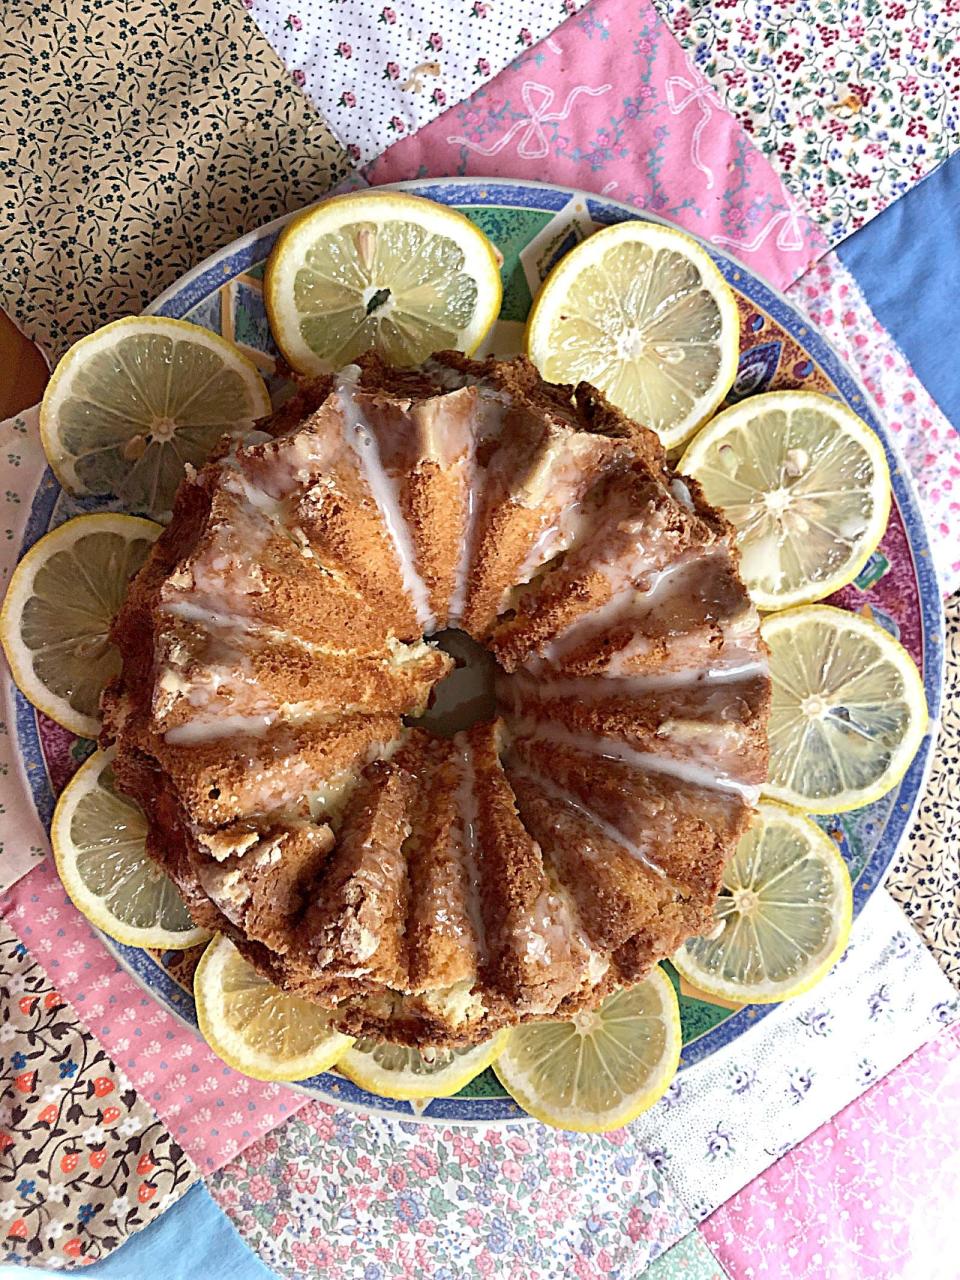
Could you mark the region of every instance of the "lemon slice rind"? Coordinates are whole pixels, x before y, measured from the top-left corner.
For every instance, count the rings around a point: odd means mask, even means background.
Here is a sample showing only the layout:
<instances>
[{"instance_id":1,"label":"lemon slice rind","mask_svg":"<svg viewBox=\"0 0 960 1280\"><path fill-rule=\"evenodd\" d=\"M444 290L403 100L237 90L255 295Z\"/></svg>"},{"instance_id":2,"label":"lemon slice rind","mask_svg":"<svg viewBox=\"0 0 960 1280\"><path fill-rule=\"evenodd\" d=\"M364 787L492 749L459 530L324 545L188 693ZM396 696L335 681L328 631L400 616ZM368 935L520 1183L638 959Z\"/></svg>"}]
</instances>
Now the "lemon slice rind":
<instances>
[{"instance_id":1,"label":"lemon slice rind","mask_svg":"<svg viewBox=\"0 0 960 1280\"><path fill-rule=\"evenodd\" d=\"M744 493L734 500L729 488L745 489L717 471L718 450L725 448L735 449L735 437L752 429L761 434L763 417L817 408L837 426L837 435L843 435L860 450L872 473L867 491L869 507L862 529L850 543L850 553L828 574L819 577L808 568L794 588L778 591L764 589L750 574L746 554L741 561L741 570L757 608L769 612L818 601L846 586L856 578L883 537L889 518L891 494L888 464L882 442L869 426L841 402L816 392L788 390L771 392L748 398L722 411L692 439L677 468L700 481L708 500L721 508L738 529L738 544L750 546L739 526L749 520L755 527L757 516L762 520L764 504L778 501L779 493L752 500ZM819 530L829 529L830 512L819 508L816 513ZM758 437L745 452L754 458L767 441ZM838 485L840 499L849 499L850 484ZM833 517L838 525L843 520L839 512ZM798 455L801 451L795 447L786 451ZM797 544L802 545L802 534L797 533ZM790 446L789 431L784 443ZM818 464L815 456L806 460ZM711 484L711 475L719 477Z\"/></svg>"},{"instance_id":2,"label":"lemon slice rind","mask_svg":"<svg viewBox=\"0 0 960 1280\"><path fill-rule=\"evenodd\" d=\"M737 982L717 975L701 957L719 954L722 937L711 940L709 936L689 940L672 958L673 965L686 981L703 993L738 1004L758 1004L779 1003L808 992L828 974L847 947L852 923L852 888L848 870L836 843L804 814L790 806L762 800L758 806L755 828L744 837L755 848L762 843L762 835L774 824L780 824L805 845L828 871L832 882L833 894L830 904L831 929L819 951L809 955L806 964L795 977L778 981ZM737 866L736 853L725 868L724 883L731 879Z\"/></svg>"},{"instance_id":3,"label":"lemon slice rind","mask_svg":"<svg viewBox=\"0 0 960 1280\"><path fill-rule=\"evenodd\" d=\"M827 605L809 605L768 615L761 624L761 634L771 650L770 669L774 687L770 729L771 773L762 790L763 795L811 814L826 815L858 809L879 800L900 782L913 760L927 730L929 718L923 680L913 660L903 646L877 623L861 615ZM887 662L902 680L903 696L900 700L908 709L908 721L887 766L868 785L825 793L805 792L776 777L778 746L778 705L783 696L782 680L778 682L776 648L781 639L795 649L797 628L817 624L832 627L837 634L852 633L871 643L876 652L875 664ZM795 701L817 691L791 689L786 694ZM835 753L842 764L842 753Z\"/></svg>"},{"instance_id":4,"label":"lemon slice rind","mask_svg":"<svg viewBox=\"0 0 960 1280\"><path fill-rule=\"evenodd\" d=\"M127 542L144 541L152 543L162 531L161 526L149 520L117 513L97 513L77 517L59 526L39 539L19 562L11 578L0 612L0 640L15 683L31 704L61 726L80 736L96 738L100 728L99 719L73 707L66 697L52 689L37 675L33 660L34 652L25 643L22 636L24 610L31 599L35 598L34 588L38 572L56 556L69 551L86 537L101 534L115 535ZM85 611L88 615L91 607L102 606L103 602L91 581L81 573L76 580L79 589L86 592L89 598ZM61 644L73 639L82 642L83 636L70 637L65 630ZM112 618L104 616L102 620L105 633ZM63 605L72 603L64 598Z\"/></svg>"},{"instance_id":5,"label":"lemon slice rind","mask_svg":"<svg viewBox=\"0 0 960 1280\"><path fill-rule=\"evenodd\" d=\"M609 399L637 421L644 422L645 416L635 405L626 403L616 390L617 380L624 377L625 359L622 354L611 360L597 352L595 369L579 368L575 374L564 373L563 360L556 356L551 328L556 318L569 319L560 309L569 310L571 288L579 277L589 272L604 274L603 259L609 252L626 244L639 243L653 251L677 253L696 269L702 288L711 295L717 309L721 336L712 344L686 342L688 346L715 345L719 350L719 363L712 380L694 400L687 412L665 427L647 421L643 424L656 428L665 449L672 449L681 444L714 413L736 379L739 357L739 316L735 295L708 253L695 239L674 228L643 220L628 220L596 231L559 261L544 281L528 317L526 336L526 353L549 382L572 382L587 381L605 393ZM633 281L621 281L615 289L608 278L604 282L618 306L628 294ZM668 362L655 359L661 377L669 380Z\"/></svg>"},{"instance_id":6,"label":"lemon slice rind","mask_svg":"<svg viewBox=\"0 0 960 1280\"><path fill-rule=\"evenodd\" d=\"M122 497L123 477L118 474L119 483L89 487L76 470L79 460L95 449L76 454L65 444L62 414L65 405L90 367L92 360L131 338L165 339L175 344L187 343L214 355L225 373L236 378L235 390L241 390L245 401L243 415L232 413L222 421L209 422L202 413L200 422L184 412L179 423L163 419L164 441L177 431L204 431L211 449L219 437L212 433L219 427L222 433L229 433L271 413L269 392L255 364L227 339L200 326L175 318L155 316L130 316L115 320L76 342L60 360L46 388L40 408L41 441L47 460L62 487L76 496L94 492ZM117 380L128 389L128 403L142 406L143 416L139 421L128 420L129 434L126 438L115 408L103 412L104 421L110 423L111 446L119 447L122 441L133 447L138 436L146 450L150 423L161 408L145 390L141 370L122 361L126 375ZM161 514L168 509L176 486L172 479L165 486L171 492L163 494L156 488L151 514ZM126 474L133 470L143 452L133 448ZM166 395L172 394L173 380L169 380ZM80 397L87 402L89 389ZM196 455L192 460L198 463L204 459Z\"/></svg>"},{"instance_id":7,"label":"lemon slice rind","mask_svg":"<svg viewBox=\"0 0 960 1280\"><path fill-rule=\"evenodd\" d=\"M405 1051L401 1045L383 1045L359 1040L336 1062L337 1069L355 1084L373 1094L396 1100L416 1100L454 1095L494 1062L505 1046L510 1032L502 1031L485 1043L462 1050L449 1051L437 1050L444 1063L433 1068L428 1064L395 1068L381 1066L377 1059L386 1053L400 1056ZM409 1049L405 1053L422 1057L416 1049Z\"/></svg>"},{"instance_id":8,"label":"lemon slice rind","mask_svg":"<svg viewBox=\"0 0 960 1280\"><path fill-rule=\"evenodd\" d=\"M85 761L59 797L51 825L51 840L56 866L65 889L76 907L94 925L116 941L129 946L167 950L184 950L206 940L210 933L193 925L173 883L145 852L146 820L135 804L103 784L102 776L112 763L114 752L112 747L108 752L96 751ZM78 848L73 833L74 820L86 800L96 805L99 791L101 805L106 804L114 810L104 818L105 832L101 832L86 849L95 852L113 847L111 884L131 890L146 877L162 888L164 895L187 925L184 929L173 930L162 926L135 926L118 917L104 898L84 880L78 864L84 852Z\"/></svg>"},{"instance_id":9,"label":"lemon slice rind","mask_svg":"<svg viewBox=\"0 0 960 1280\"><path fill-rule=\"evenodd\" d=\"M217 935L204 952L194 976L194 991L198 1024L202 1035L213 1052L234 1069L255 1079L272 1082L290 1082L304 1080L329 1069L354 1041L326 1025L328 1017L320 1007L299 997L282 992L257 973L242 957L232 942L222 935ZM231 998L226 989L228 985L234 990L251 993L245 1002L251 1007L270 1001L272 1006L267 1018L272 1030L310 1046L285 1053L272 1053L260 1048L231 1015Z\"/></svg>"},{"instance_id":10,"label":"lemon slice rind","mask_svg":"<svg viewBox=\"0 0 960 1280\"><path fill-rule=\"evenodd\" d=\"M506 1046L492 1066L502 1085L524 1111L547 1125L580 1132L605 1132L622 1127L653 1106L666 1091L676 1073L682 1045L679 1005L672 983L662 969L656 966L638 985L608 995L595 1014L577 1015L569 1021L575 1033L578 1017L584 1026L601 1025L605 1014L616 1029L615 1057L622 1063L639 1064L638 1078L621 1091L620 1103L600 1110L579 1104L575 1098L559 1102L544 1095L545 1091L533 1078L534 1071L521 1060L527 1047L539 1041L547 1049L541 1062L558 1064L560 1052L582 1053L584 1035L568 1035L561 1047L555 1043L567 1024L555 1022L524 1023L510 1031ZM655 1062L645 1063L629 1045L629 1024L645 1035L650 1019L662 1024L662 1046ZM576 1079L579 1085L583 1066L581 1057Z\"/></svg>"},{"instance_id":11,"label":"lemon slice rind","mask_svg":"<svg viewBox=\"0 0 960 1280\"><path fill-rule=\"evenodd\" d=\"M296 303L297 279L311 251L323 236L332 236L355 223L406 224L454 244L463 256L461 273L472 278L478 288L473 313L465 327L451 327L452 340L444 343L472 355L497 319L502 299L502 284L496 251L484 233L457 210L398 190L352 193L335 197L303 211L283 229L269 257L264 279L264 297L273 337L289 364L302 373L316 375L335 371L344 361L333 361L315 353L302 333L301 322L310 320L312 314L298 311ZM341 311L356 310L356 298L371 293L365 304L369 308L378 292L375 280L362 290L363 273L371 267L354 259L351 290L344 293L339 282L327 281ZM413 288L410 314L423 316L427 311L422 284ZM437 348L418 350L411 336L412 358L402 361L395 359L391 363L419 364ZM386 277L379 284L389 286ZM322 318L324 312L311 313Z\"/></svg>"}]
</instances>

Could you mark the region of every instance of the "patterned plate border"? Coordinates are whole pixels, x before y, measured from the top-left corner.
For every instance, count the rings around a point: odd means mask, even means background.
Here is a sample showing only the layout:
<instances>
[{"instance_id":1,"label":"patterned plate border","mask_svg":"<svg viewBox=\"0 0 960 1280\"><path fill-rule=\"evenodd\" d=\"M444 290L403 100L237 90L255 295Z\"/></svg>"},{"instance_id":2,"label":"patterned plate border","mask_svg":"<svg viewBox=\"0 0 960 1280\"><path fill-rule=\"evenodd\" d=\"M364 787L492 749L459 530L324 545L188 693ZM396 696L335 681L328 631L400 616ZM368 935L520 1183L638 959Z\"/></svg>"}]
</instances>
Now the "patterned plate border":
<instances>
[{"instance_id":1,"label":"patterned plate border","mask_svg":"<svg viewBox=\"0 0 960 1280\"><path fill-rule=\"evenodd\" d=\"M890 468L894 496L907 533L921 608L923 670L931 726L914 760L889 802L883 831L853 888L855 916L880 884L923 791L935 737L942 691L944 623L942 601L921 511L909 474L902 464L872 400L819 332L795 310L785 297L734 260L701 242L729 283L767 313L817 361L845 400L875 431L883 443ZM426 179L392 185L452 206L524 208L557 214L575 199L580 201L598 226L639 219L666 222L625 204L568 188L542 183L463 179L440 181ZM529 1119L509 1098L460 1097L430 1100L425 1108L372 1095L334 1073L325 1073L295 1086L351 1109L408 1119L483 1124ZM181 318L227 283L264 260L291 213L233 242L192 270L147 308L147 313ZM150 953L104 939L126 969L147 989L190 1026L197 1027L194 1002ZM16 691L16 724L27 779L38 814L48 829L54 802L32 706ZM777 1006L747 1006L685 1045L679 1069L690 1067L740 1036ZM35 492L20 556L47 530L61 490L48 471Z\"/></svg>"}]
</instances>

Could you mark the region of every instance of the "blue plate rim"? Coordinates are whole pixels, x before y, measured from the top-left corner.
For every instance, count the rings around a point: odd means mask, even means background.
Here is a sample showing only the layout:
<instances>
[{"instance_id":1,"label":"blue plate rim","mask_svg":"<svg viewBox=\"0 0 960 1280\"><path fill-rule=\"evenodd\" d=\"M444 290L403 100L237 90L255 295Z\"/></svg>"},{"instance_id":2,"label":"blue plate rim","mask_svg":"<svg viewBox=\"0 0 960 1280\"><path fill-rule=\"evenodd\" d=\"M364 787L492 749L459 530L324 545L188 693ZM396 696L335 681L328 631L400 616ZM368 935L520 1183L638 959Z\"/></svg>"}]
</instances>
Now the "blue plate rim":
<instances>
[{"instance_id":1,"label":"blue plate rim","mask_svg":"<svg viewBox=\"0 0 960 1280\"><path fill-rule=\"evenodd\" d=\"M921 799L932 758L942 693L944 617L942 599L923 516L911 477L883 423L876 404L822 334L776 289L729 255L687 231L710 254L727 279L798 338L829 375L847 403L867 421L883 443L890 468L892 485L906 533L919 592L923 638L924 682L930 713L930 728L894 796L884 830L854 886L854 916L878 888ZM504 179L428 178L390 184L378 189L408 191L446 204L532 208L557 213L574 200L581 200L593 221L605 224L631 219L675 226L662 217L603 196L550 183ZM510 1098L434 1098L421 1113L408 1104L368 1093L338 1075L324 1074L292 1086L351 1109L382 1114L396 1120L490 1124L531 1120ZM263 259L282 228L303 211L297 209L241 236L191 269L146 308L144 313L182 318L215 290ZM101 934L111 951L136 980L187 1025L196 1028L195 1003L150 953L117 943ZM22 770L36 809L47 831L54 806L33 708L18 690L13 689L16 731L27 761L39 762L42 767ZM686 1069L724 1047L779 1007L747 1006L684 1046L679 1070ZM20 558L46 530L60 490L49 470L36 489L20 550ZM910 798L906 805L899 799L905 792Z\"/></svg>"}]
</instances>

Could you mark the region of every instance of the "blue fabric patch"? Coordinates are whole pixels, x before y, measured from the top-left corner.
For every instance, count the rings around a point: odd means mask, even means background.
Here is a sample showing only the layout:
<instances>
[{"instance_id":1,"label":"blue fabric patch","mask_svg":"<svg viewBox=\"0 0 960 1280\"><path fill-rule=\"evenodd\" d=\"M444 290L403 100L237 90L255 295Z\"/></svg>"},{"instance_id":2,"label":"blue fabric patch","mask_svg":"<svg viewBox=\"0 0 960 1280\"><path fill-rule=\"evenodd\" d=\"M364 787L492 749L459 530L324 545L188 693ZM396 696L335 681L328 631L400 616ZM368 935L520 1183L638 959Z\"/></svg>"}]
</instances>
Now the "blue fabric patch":
<instances>
[{"instance_id":1,"label":"blue fabric patch","mask_svg":"<svg viewBox=\"0 0 960 1280\"><path fill-rule=\"evenodd\" d=\"M838 255L856 279L875 316L891 334L954 429L960 431L960 364L956 356L957 317L960 297L960 153L956 153L939 168L836 248Z\"/></svg>"},{"instance_id":2,"label":"blue fabric patch","mask_svg":"<svg viewBox=\"0 0 960 1280\"><path fill-rule=\"evenodd\" d=\"M104 1260L80 1269L75 1273L98 1280L189 1280L276 1280L276 1274L262 1263L257 1255L243 1243L231 1222L215 1202L204 1185L196 1184L158 1219L132 1237ZM62 1280L66 1272L36 1267L7 1269L0 1263L0 1280L39 1280L43 1276L53 1280Z\"/></svg>"}]
</instances>

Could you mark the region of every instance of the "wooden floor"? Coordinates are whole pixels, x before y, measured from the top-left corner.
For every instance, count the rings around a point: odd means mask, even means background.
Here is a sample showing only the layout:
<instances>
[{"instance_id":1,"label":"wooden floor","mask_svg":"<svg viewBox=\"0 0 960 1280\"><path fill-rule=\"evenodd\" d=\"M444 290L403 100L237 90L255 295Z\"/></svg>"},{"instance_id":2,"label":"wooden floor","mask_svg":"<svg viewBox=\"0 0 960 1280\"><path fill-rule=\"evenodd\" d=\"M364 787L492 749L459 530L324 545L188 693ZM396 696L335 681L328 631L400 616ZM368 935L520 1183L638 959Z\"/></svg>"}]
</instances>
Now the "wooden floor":
<instances>
[{"instance_id":1,"label":"wooden floor","mask_svg":"<svg viewBox=\"0 0 960 1280\"><path fill-rule=\"evenodd\" d=\"M49 377L47 366L39 350L21 334L4 313L0 310L0 420L7 418L37 403L40 399Z\"/></svg>"}]
</instances>

